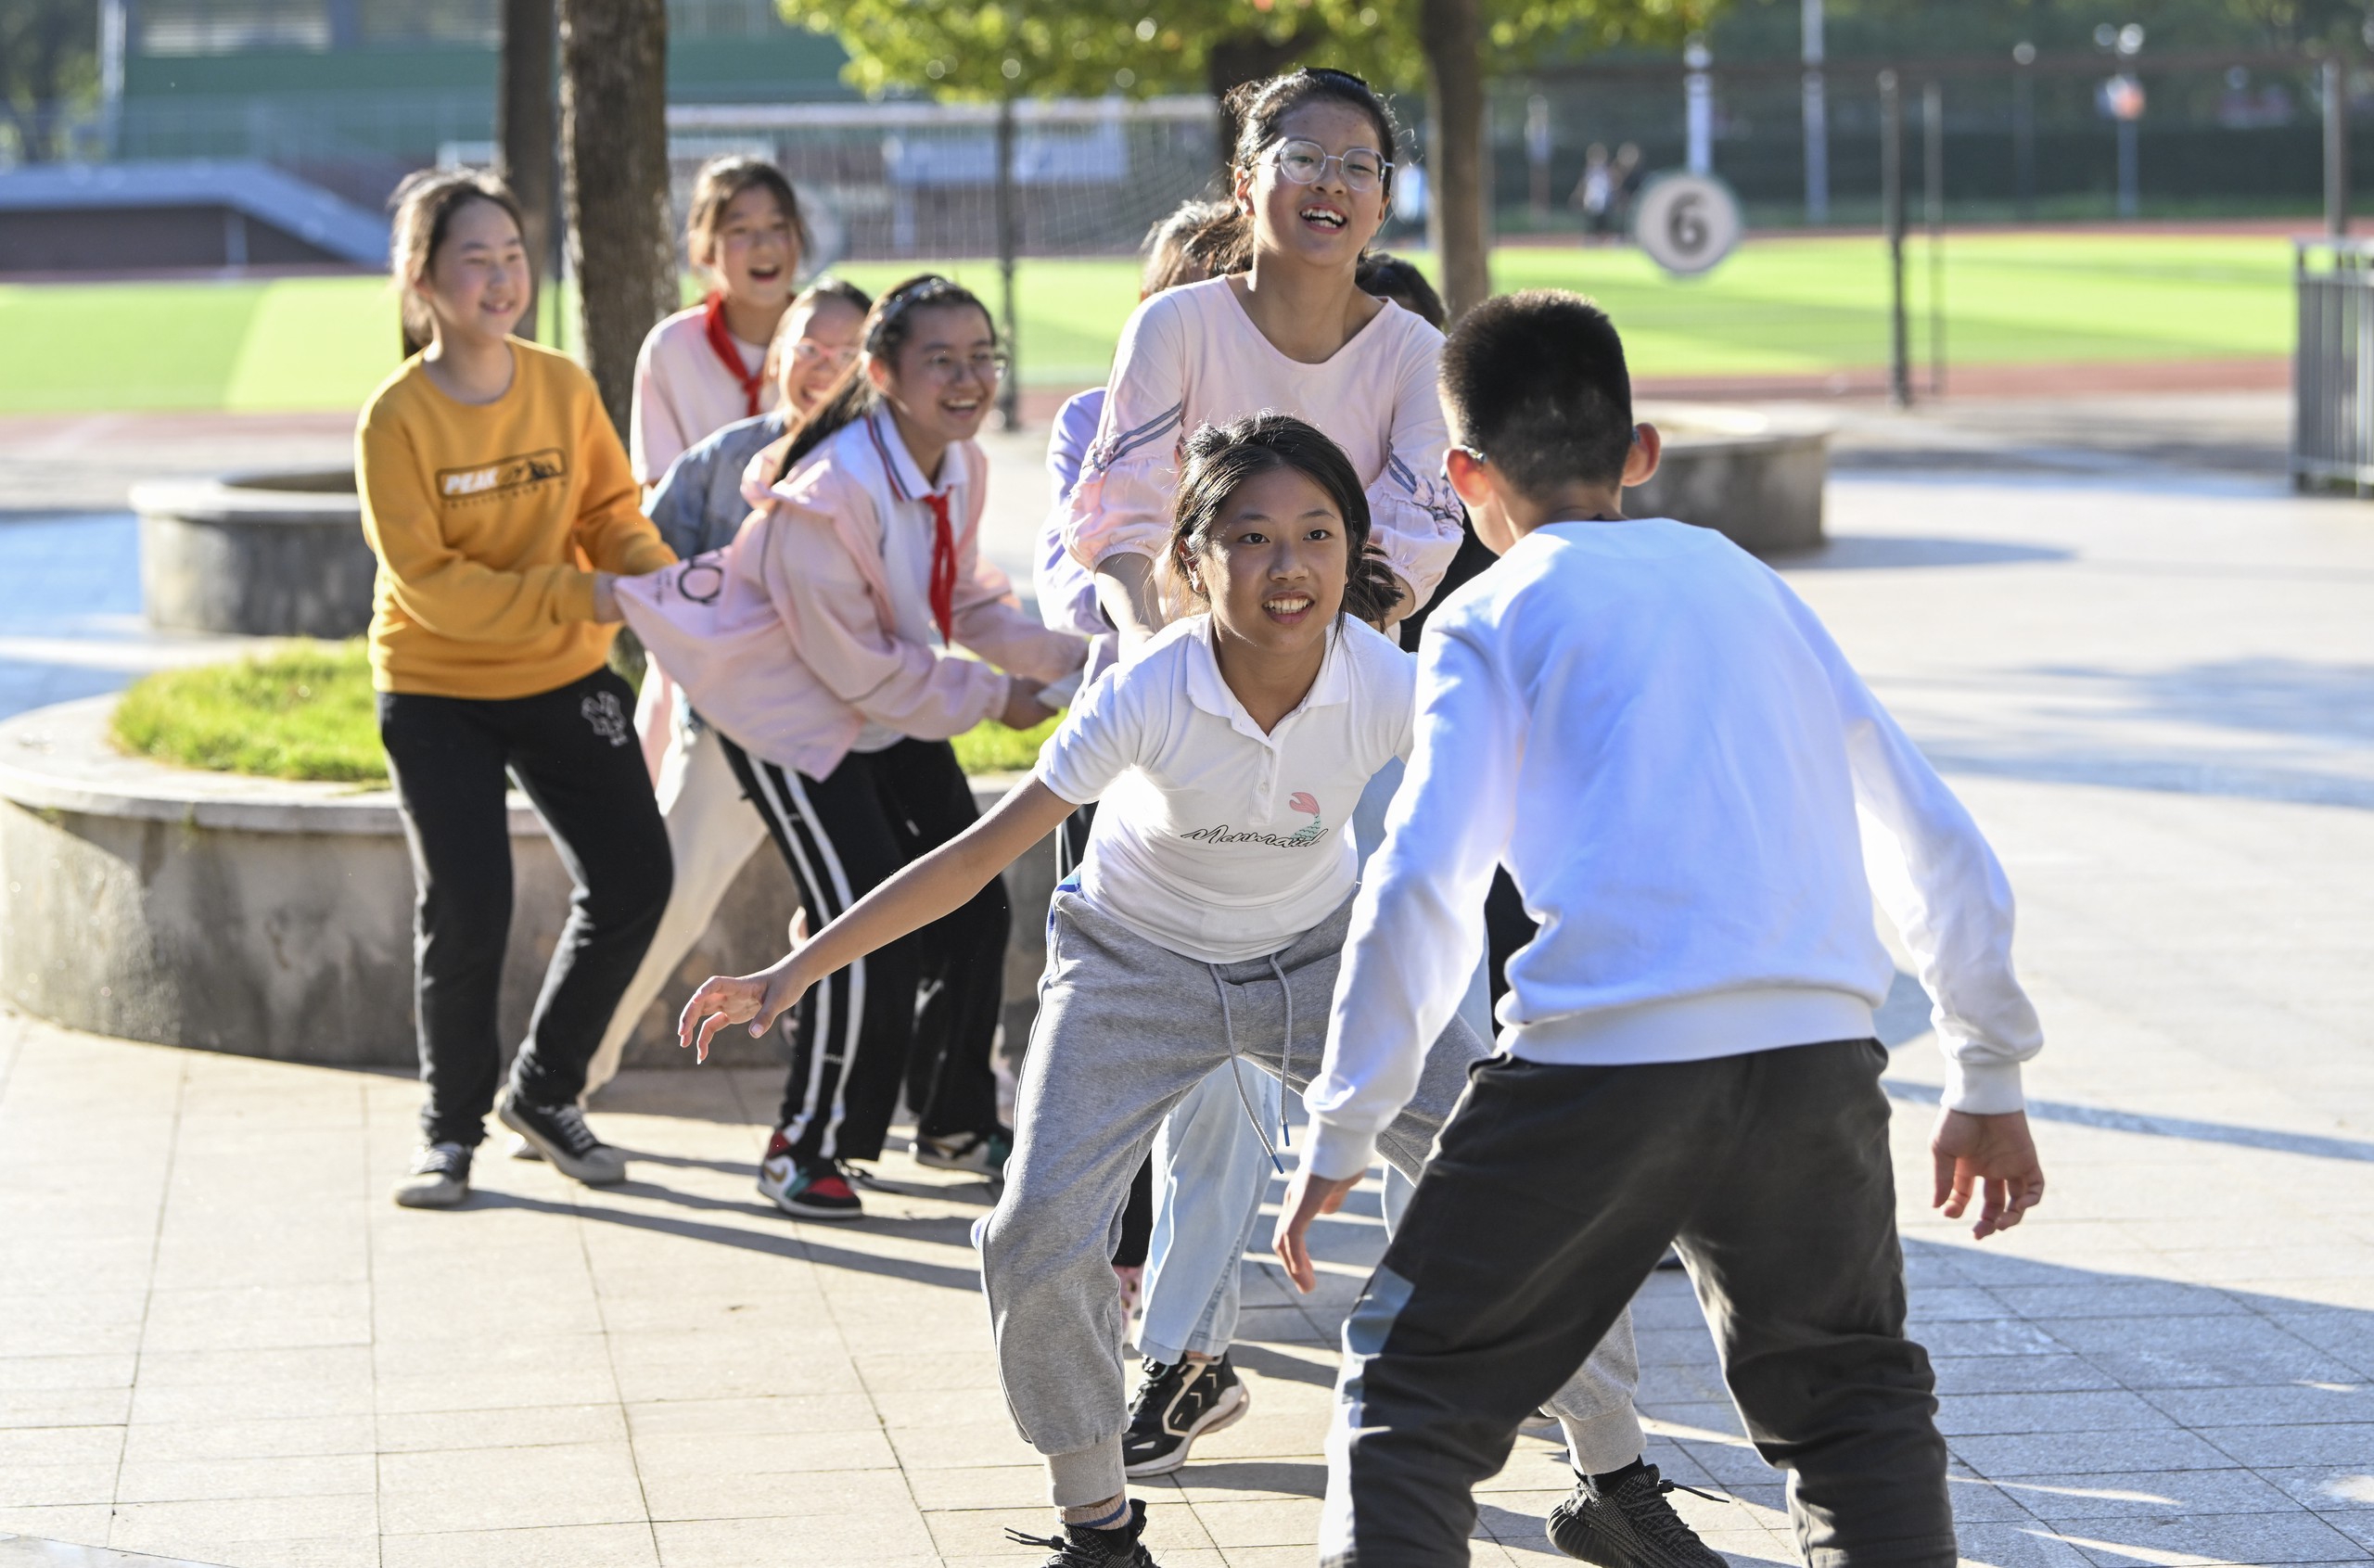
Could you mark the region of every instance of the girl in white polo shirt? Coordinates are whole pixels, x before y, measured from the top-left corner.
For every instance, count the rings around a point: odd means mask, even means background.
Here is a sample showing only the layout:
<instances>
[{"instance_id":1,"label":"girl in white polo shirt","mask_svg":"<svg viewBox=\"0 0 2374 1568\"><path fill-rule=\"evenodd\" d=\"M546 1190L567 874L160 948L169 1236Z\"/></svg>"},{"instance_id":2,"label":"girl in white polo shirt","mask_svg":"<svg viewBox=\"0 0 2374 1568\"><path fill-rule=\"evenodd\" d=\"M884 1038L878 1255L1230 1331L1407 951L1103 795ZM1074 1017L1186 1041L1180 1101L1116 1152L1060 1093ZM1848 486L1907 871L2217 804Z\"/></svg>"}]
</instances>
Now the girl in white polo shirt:
<instances>
[{"instance_id":1,"label":"girl in white polo shirt","mask_svg":"<svg viewBox=\"0 0 2374 1568\"><path fill-rule=\"evenodd\" d=\"M1348 817L1371 776L1411 747L1414 669L1390 640L1362 622L1379 612L1378 589L1348 570L1366 544L1370 513L1354 468L1328 438L1292 416L1264 413L1191 437L1168 559L1203 612L1179 619L1084 692L1042 753L1036 773L973 828L910 865L766 972L708 980L689 1001L679 1028L699 1049L731 1021L762 1029L834 972L964 903L1080 804L1101 801L1087 859L1053 898L1040 1010L1025 1065L1007 1187L983 1234L983 1260L1004 1391L1022 1434L1046 1456L1070 1547L1115 1568L1143 1568L1143 1508L1124 1496L1122 1436L1130 1420L1110 1244L1130 1179L1170 1106L1232 1056L1301 1087L1317 1067L1356 875ZM1485 1046L1456 1020L1432 1049L1419 1092L1379 1141L1386 1159L1414 1176ZM1571 1421L1633 1423L1628 1321L1551 1402Z\"/></svg>"}]
</instances>

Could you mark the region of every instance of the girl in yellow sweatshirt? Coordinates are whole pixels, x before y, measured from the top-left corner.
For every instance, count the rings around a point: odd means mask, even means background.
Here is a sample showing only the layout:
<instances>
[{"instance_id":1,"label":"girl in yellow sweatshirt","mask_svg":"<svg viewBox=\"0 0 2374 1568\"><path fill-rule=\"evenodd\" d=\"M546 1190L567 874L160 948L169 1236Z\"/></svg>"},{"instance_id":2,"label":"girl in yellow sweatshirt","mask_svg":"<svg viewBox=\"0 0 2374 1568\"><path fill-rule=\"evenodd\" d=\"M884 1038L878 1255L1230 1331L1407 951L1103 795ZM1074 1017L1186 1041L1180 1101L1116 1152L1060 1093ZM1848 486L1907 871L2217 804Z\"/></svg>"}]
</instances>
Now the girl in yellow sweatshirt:
<instances>
[{"instance_id":1,"label":"girl in yellow sweatshirt","mask_svg":"<svg viewBox=\"0 0 2374 1568\"><path fill-rule=\"evenodd\" d=\"M379 561L369 641L382 740L404 821L415 874L416 1023L426 1103L422 1147L394 1194L406 1206L449 1207L466 1197L471 1159L495 1100L501 1051L496 1012L513 897L505 790L515 777L552 833L576 884L573 901L499 1109L504 1122L567 1174L592 1184L623 1179L624 1157L593 1135L577 1107L587 1062L660 916L671 884L670 852L630 720L635 695L605 663L619 618L614 578L658 569L675 559L641 511L625 453L588 376L565 356L509 336L533 292L515 201L489 177L452 172L415 175L399 193L393 264L411 336L428 344L377 389L359 421L357 467L365 534Z\"/></svg>"}]
</instances>

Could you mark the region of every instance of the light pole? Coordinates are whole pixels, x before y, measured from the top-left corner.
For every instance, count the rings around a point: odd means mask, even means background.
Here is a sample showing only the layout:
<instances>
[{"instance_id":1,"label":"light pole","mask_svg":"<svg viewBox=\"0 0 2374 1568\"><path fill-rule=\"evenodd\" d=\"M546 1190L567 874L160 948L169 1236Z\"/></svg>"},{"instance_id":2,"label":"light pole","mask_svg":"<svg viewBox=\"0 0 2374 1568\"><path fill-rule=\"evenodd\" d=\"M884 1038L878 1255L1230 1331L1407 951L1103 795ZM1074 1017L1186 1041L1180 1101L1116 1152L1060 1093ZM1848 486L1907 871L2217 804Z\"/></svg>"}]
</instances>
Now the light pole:
<instances>
[{"instance_id":1,"label":"light pole","mask_svg":"<svg viewBox=\"0 0 2374 1568\"><path fill-rule=\"evenodd\" d=\"M1830 187L1827 150L1825 83L1822 70L1825 55L1823 0L1802 0L1803 128L1805 149L1805 198L1807 223L1820 224L1829 221Z\"/></svg>"},{"instance_id":2,"label":"light pole","mask_svg":"<svg viewBox=\"0 0 2374 1568\"><path fill-rule=\"evenodd\" d=\"M2023 41L2014 45L2012 56L2017 70L2013 81L2013 132L2016 216L2023 222L2033 221L2035 206L2035 120L2032 68L2037 55L2034 43Z\"/></svg>"},{"instance_id":3,"label":"light pole","mask_svg":"<svg viewBox=\"0 0 2374 1568\"><path fill-rule=\"evenodd\" d=\"M1711 83L1707 73L1712 55L1702 34L1692 34L1685 45L1686 166L1691 172L1702 175L1712 172Z\"/></svg>"},{"instance_id":4,"label":"light pole","mask_svg":"<svg viewBox=\"0 0 2374 1568\"><path fill-rule=\"evenodd\" d=\"M1903 118L1898 79L1893 69L1879 73L1883 130L1882 164L1883 202L1890 278L1890 402L1897 409L1908 406L1911 400L1904 277L1905 207L1903 168Z\"/></svg>"},{"instance_id":5,"label":"light pole","mask_svg":"<svg viewBox=\"0 0 2374 1568\"><path fill-rule=\"evenodd\" d=\"M2129 63L2138 56L2146 39L2143 25L2131 22L2116 29L2106 23L2097 28L2094 36L2098 46L2114 55L2120 62L2120 71L2102 83L2099 90L2101 108L2115 122L2117 138L2117 214L2123 218L2136 218L2139 208L2138 124L2145 104L2145 94Z\"/></svg>"}]
</instances>

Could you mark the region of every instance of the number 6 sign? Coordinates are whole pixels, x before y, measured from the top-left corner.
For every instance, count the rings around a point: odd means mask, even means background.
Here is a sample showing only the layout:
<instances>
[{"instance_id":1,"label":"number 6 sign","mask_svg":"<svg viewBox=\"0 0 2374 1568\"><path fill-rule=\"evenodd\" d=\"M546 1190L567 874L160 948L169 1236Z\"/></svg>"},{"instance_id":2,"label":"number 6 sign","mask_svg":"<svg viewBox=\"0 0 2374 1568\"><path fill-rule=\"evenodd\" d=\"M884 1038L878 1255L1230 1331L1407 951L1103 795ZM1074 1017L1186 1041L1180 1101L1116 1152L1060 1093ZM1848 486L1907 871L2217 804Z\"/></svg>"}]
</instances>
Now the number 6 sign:
<instances>
[{"instance_id":1,"label":"number 6 sign","mask_svg":"<svg viewBox=\"0 0 2374 1568\"><path fill-rule=\"evenodd\" d=\"M1720 262L1735 247L1744 227L1737 202L1726 185L1712 176L1685 172L1670 172L1657 176L1646 185L1635 204L1632 226L1634 242L1666 272L1681 276L1703 274Z\"/></svg>"}]
</instances>

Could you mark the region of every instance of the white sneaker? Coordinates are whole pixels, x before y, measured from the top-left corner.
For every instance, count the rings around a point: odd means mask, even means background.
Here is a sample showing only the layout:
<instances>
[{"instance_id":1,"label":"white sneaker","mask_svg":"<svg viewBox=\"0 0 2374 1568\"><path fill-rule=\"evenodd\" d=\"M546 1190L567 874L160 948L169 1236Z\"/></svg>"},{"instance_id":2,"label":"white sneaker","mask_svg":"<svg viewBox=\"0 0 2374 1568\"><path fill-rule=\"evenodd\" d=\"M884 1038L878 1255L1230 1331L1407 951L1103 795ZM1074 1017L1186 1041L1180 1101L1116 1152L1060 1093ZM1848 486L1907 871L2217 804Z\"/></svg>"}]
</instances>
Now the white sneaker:
<instances>
[{"instance_id":1,"label":"white sneaker","mask_svg":"<svg viewBox=\"0 0 2374 1568\"><path fill-rule=\"evenodd\" d=\"M417 1208L449 1208L458 1205L468 1196L472 1150L458 1143L450 1141L423 1146L416 1153L413 1165L392 1190L392 1198L398 1205Z\"/></svg>"}]
</instances>

